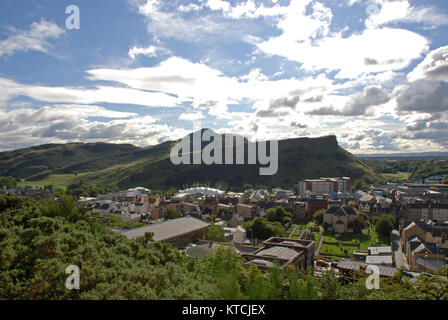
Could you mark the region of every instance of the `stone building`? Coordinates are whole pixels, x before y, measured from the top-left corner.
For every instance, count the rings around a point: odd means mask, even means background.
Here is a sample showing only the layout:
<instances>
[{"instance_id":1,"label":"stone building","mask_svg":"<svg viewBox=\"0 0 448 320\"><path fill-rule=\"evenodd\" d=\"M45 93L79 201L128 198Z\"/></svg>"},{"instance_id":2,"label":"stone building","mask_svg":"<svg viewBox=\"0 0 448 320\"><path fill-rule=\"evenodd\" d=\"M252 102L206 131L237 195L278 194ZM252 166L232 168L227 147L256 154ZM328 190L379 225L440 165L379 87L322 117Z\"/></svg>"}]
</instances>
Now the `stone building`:
<instances>
[{"instance_id":1,"label":"stone building","mask_svg":"<svg viewBox=\"0 0 448 320\"><path fill-rule=\"evenodd\" d=\"M329 230L338 233L351 233L355 231L350 226L350 224L359 219L359 214L354 208L345 206L339 207L331 207L325 212L323 222L329 226Z\"/></svg>"}]
</instances>

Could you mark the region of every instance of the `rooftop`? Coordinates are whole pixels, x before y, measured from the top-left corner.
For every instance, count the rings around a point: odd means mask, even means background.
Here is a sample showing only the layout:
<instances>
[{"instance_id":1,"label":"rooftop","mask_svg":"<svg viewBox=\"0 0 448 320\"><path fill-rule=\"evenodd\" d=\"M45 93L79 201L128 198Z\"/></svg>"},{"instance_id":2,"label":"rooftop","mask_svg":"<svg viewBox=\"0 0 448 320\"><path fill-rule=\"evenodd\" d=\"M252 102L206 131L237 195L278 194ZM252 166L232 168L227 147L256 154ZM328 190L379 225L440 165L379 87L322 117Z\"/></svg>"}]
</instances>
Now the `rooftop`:
<instances>
[{"instance_id":1,"label":"rooftop","mask_svg":"<svg viewBox=\"0 0 448 320\"><path fill-rule=\"evenodd\" d=\"M392 260L392 256L390 255L370 255L366 257L366 263L369 264L379 265L383 264L388 265L392 265L393 261Z\"/></svg>"},{"instance_id":2,"label":"rooftop","mask_svg":"<svg viewBox=\"0 0 448 320\"><path fill-rule=\"evenodd\" d=\"M338 268L348 270L361 271L361 268L365 268L369 265L368 264L354 261L350 260L343 260L345 261L340 261L338 264ZM374 266L378 267L380 276L386 276L390 277L394 275L397 271L398 269L394 267L376 265ZM373 271L366 270L365 272L367 273L371 273Z\"/></svg>"},{"instance_id":3,"label":"rooftop","mask_svg":"<svg viewBox=\"0 0 448 320\"><path fill-rule=\"evenodd\" d=\"M392 250L391 246L383 246L379 247L368 247L368 249L370 253L370 255L377 255L388 254L392 254Z\"/></svg>"},{"instance_id":4,"label":"rooftop","mask_svg":"<svg viewBox=\"0 0 448 320\"><path fill-rule=\"evenodd\" d=\"M209 226L209 224L201 220L191 217L181 217L183 218L174 219L159 223L123 231L119 232L124 235L129 239L133 239L142 236L149 231L154 233L153 241L162 241L185 234L204 228Z\"/></svg>"},{"instance_id":5,"label":"rooftop","mask_svg":"<svg viewBox=\"0 0 448 320\"><path fill-rule=\"evenodd\" d=\"M293 258L297 255L298 255L298 252L292 249L285 247L275 246L263 250L257 253L256 254L256 255L286 260L289 260Z\"/></svg>"}]
</instances>

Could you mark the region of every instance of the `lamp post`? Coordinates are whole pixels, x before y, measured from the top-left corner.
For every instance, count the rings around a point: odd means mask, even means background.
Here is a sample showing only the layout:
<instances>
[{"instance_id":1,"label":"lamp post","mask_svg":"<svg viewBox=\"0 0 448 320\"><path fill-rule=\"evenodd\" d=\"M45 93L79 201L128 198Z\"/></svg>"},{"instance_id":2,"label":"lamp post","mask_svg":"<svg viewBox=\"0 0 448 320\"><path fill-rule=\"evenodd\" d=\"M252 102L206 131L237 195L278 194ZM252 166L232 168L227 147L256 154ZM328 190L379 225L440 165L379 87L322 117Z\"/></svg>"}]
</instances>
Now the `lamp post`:
<instances>
[{"instance_id":1,"label":"lamp post","mask_svg":"<svg viewBox=\"0 0 448 320\"><path fill-rule=\"evenodd\" d=\"M427 252L425 252L424 268L424 270L425 274L426 272L426 260L428 256Z\"/></svg>"}]
</instances>

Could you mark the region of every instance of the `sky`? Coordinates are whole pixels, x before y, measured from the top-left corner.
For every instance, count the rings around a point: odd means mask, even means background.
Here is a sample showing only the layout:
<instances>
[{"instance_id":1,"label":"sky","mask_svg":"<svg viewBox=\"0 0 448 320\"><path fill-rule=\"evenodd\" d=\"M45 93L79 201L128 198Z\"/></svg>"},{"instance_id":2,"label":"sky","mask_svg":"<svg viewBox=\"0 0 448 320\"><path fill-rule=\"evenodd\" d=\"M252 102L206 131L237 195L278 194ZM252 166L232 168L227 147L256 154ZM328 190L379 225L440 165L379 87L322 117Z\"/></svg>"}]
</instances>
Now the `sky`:
<instances>
[{"instance_id":1,"label":"sky","mask_svg":"<svg viewBox=\"0 0 448 320\"><path fill-rule=\"evenodd\" d=\"M91 142L130 143L142 147L180 138L199 127L212 129L217 132L242 134L252 140L265 140L336 135L340 145L356 154L443 151L448 151L448 1L422 0L170 0L69 0L0 0L0 151L48 143ZM79 8L79 27L74 11L69 6Z\"/></svg>"}]
</instances>

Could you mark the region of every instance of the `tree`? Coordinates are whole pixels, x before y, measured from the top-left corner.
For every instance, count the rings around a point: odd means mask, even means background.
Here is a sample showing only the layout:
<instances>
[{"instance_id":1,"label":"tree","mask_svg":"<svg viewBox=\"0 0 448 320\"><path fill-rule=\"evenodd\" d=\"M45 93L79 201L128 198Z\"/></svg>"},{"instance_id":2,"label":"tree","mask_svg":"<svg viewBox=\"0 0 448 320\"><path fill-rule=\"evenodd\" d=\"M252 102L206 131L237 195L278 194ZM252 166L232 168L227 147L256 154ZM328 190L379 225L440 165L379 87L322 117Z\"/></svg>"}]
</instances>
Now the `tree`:
<instances>
[{"instance_id":1,"label":"tree","mask_svg":"<svg viewBox=\"0 0 448 320\"><path fill-rule=\"evenodd\" d=\"M261 217L256 217L253 221L249 222L244 225L245 229L252 233L254 237L261 239L266 239L275 236L279 237L284 236L285 230L283 226L278 222L271 222L266 219Z\"/></svg>"},{"instance_id":2,"label":"tree","mask_svg":"<svg viewBox=\"0 0 448 320\"><path fill-rule=\"evenodd\" d=\"M390 218L385 215L382 215L377 221L375 225L375 229L377 233L385 237L389 237L393 229L393 223L392 223Z\"/></svg>"},{"instance_id":3,"label":"tree","mask_svg":"<svg viewBox=\"0 0 448 320\"><path fill-rule=\"evenodd\" d=\"M166 219L164 220L175 219L181 217L181 213L177 210L176 210L169 208L168 208L164 217Z\"/></svg>"},{"instance_id":4,"label":"tree","mask_svg":"<svg viewBox=\"0 0 448 320\"><path fill-rule=\"evenodd\" d=\"M355 219L348 224L348 228L352 228L355 233L361 233L363 226L360 220L359 219Z\"/></svg>"},{"instance_id":5,"label":"tree","mask_svg":"<svg viewBox=\"0 0 448 320\"><path fill-rule=\"evenodd\" d=\"M266 216L269 222L279 222L284 225L292 220L292 214L288 212L282 207L278 206L279 207L267 209L267 213Z\"/></svg>"},{"instance_id":6,"label":"tree","mask_svg":"<svg viewBox=\"0 0 448 320\"><path fill-rule=\"evenodd\" d=\"M4 187L5 186L7 188L16 187L17 185L17 181L14 177L10 176L0 176L0 188Z\"/></svg>"},{"instance_id":7,"label":"tree","mask_svg":"<svg viewBox=\"0 0 448 320\"><path fill-rule=\"evenodd\" d=\"M370 187L369 186L365 181L361 179L356 179L354 183L352 189L352 191L362 190L366 190Z\"/></svg>"},{"instance_id":8,"label":"tree","mask_svg":"<svg viewBox=\"0 0 448 320\"><path fill-rule=\"evenodd\" d=\"M314 213L313 219L315 220L318 225L322 225L324 219L324 215L326 211L325 209L320 209Z\"/></svg>"},{"instance_id":9,"label":"tree","mask_svg":"<svg viewBox=\"0 0 448 320\"><path fill-rule=\"evenodd\" d=\"M209 227L208 234L208 239L213 241L220 242L224 242L226 241L224 229L216 225L213 225Z\"/></svg>"},{"instance_id":10,"label":"tree","mask_svg":"<svg viewBox=\"0 0 448 320\"><path fill-rule=\"evenodd\" d=\"M444 184L448 184L448 175L445 175L441 183Z\"/></svg>"}]
</instances>

